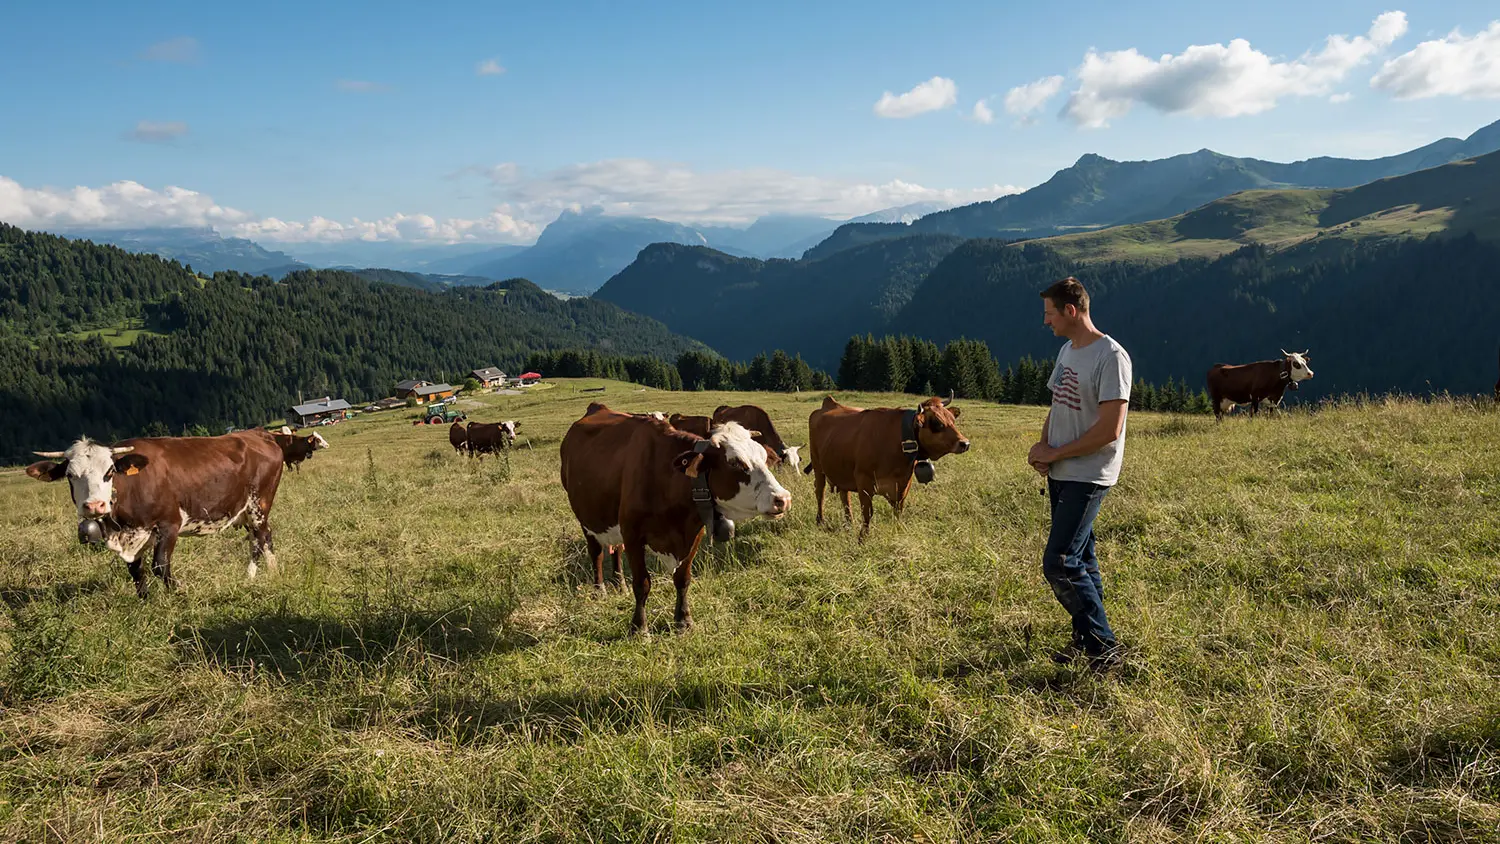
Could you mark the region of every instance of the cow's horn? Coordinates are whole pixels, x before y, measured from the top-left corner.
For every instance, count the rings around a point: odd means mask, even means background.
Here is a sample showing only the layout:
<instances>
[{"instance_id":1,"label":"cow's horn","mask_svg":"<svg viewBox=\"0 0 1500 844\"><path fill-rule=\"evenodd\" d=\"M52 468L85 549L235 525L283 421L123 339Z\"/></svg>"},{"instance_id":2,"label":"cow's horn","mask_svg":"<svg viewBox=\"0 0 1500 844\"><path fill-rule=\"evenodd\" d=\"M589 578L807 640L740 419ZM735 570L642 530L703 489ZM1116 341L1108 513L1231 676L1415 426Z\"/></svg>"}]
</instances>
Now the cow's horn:
<instances>
[{"instance_id":1,"label":"cow's horn","mask_svg":"<svg viewBox=\"0 0 1500 844\"><path fill-rule=\"evenodd\" d=\"M1282 353L1284 357L1290 357L1291 355L1285 349L1281 349L1281 353Z\"/></svg>"},{"instance_id":2,"label":"cow's horn","mask_svg":"<svg viewBox=\"0 0 1500 844\"><path fill-rule=\"evenodd\" d=\"M136 449L134 446L127 446L123 447L111 447L111 455L117 455L132 452Z\"/></svg>"},{"instance_id":3,"label":"cow's horn","mask_svg":"<svg viewBox=\"0 0 1500 844\"><path fill-rule=\"evenodd\" d=\"M35 451L34 454L41 457L55 459L65 457L66 453L62 451L45 452L39 451Z\"/></svg>"},{"instance_id":4,"label":"cow's horn","mask_svg":"<svg viewBox=\"0 0 1500 844\"><path fill-rule=\"evenodd\" d=\"M1310 353L1309 349L1300 354L1304 357L1308 356Z\"/></svg>"},{"instance_id":5,"label":"cow's horn","mask_svg":"<svg viewBox=\"0 0 1500 844\"><path fill-rule=\"evenodd\" d=\"M946 399L942 401L942 406L946 407L950 406L955 397L954 391L950 388L950 396Z\"/></svg>"}]
</instances>

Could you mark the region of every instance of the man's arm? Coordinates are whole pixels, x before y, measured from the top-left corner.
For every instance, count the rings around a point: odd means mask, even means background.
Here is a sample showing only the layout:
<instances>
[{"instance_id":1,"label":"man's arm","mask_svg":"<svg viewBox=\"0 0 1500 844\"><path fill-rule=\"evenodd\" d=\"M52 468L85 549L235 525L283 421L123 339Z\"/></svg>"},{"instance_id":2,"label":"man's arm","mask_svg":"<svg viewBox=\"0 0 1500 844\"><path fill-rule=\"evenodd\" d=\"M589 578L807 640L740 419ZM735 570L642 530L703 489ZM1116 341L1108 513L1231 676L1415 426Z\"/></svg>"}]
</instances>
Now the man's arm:
<instances>
[{"instance_id":1,"label":"man's arm","mask_svg":"<svg viewBox=\"0 0 1500 844\"><path fill-rule=\"evenodd\" d=\"M1069 458L1092 454L1119 439L1124 429L1128 399L1099 402L1099 419L1078 439L1056 448L1047 447L1045 438L1032 452L1031 459L1049 463Z\"/></svg>"},{"instance_id":2,"label":"man's arm","mask_svg":"<svg viewBox=\"0 0 1500 844\"><path fill-rule=\"evenodd\" d=\"M1049 467L1047 463L1036 458L1037 451L1048 448L1051 411L1050 406L1042 428L1039 442L1033 445L1028 454L1028 462L1039 474L1048 475Z\"/></svg>"}]
</instances>

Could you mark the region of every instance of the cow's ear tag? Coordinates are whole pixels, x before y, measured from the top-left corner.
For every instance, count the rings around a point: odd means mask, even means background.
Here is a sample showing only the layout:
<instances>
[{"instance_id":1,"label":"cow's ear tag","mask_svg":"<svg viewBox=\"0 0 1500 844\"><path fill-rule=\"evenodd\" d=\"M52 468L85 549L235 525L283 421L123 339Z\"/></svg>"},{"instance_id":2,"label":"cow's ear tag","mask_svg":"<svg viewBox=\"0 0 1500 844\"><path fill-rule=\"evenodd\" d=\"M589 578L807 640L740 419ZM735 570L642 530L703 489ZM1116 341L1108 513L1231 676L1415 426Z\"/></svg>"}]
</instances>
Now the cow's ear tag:
<instances>
[{"instance_id":1,"label":"cow's ear tag","mask_svg":"<svg viewBox=\"0 0 1500 844\"><path fill-rule=\"evenodd\" d=\"M124 473L127 475L133 475L137 474L141 471L137 466L131 465L126 468Z\"/></svg>"},{"instance_id":2,"label":"cow's ear tag","mask_svg":"<svg viewBox=\"0 0 1500 844\"><path fill-rule=\"evenodd\" d=\"M692 459L683 472L690 478L698 478L700 464L703 462L703 455L700 453L694 455Z\"/></svg>"}]
</instances>

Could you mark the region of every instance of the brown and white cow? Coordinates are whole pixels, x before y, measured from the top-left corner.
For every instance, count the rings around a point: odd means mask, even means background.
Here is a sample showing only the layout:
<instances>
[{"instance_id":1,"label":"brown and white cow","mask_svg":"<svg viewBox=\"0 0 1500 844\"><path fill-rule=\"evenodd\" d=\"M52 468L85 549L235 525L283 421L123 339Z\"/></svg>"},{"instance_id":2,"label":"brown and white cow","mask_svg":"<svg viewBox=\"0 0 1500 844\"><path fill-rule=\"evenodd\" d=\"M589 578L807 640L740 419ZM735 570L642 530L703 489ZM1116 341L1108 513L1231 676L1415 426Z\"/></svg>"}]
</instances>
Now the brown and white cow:
<instances>
[{"instance_id":1,"label":"brown and white cow","mask_svg":"<svg viewBox=\"0 0 1500 844\"><path fill-rule=\"evenodd\" d=\"M674 428L704 438L709 437L711 429L715 424L709 416L689 416L681 414L673 414L667 420ZM773 470L780 466L782 462L780 457L774 449L759 438L760 431L746 428L751 438L762 446L766 452L768 466Z\"/></svg>"},{"instance_id":2,"label":"brown and white cow","mask_svg":"<svg viewBox=\"0 0 1500 844\"><path fill-rule=\"evenodd\" d=\"M707 439L674 428L660 416L623 413L593 402L582 417L571 425L560 446L561 482L584 533L598 588L603 588L603 557L610 546L623 545L631 570L635 607L629 629L633 634L645 629L644 608L652 586L644 555L648 548L677 561L673 577L677 593L675 626L683 630L692 624L686 595L692 578L691 565L706 532L717 542L732 537L734 522L761 516L778 518L786 513L792 499L766 465L766 452L737 422L716 426Z\"/></svg>"},{"instance_id":3,"label":"brown and white cow","mask_svg":"<svg viewBox=\"0 0 1500 844\"><path fill-rule=\"evenodd\" d=\"M467 428L468 444L471 456L497 452L513 446L520 423L513 420L491 423L471 422Z\"/></svg>"},{"instance_id":4,"label":"brown and white cow","mask_svg":"<svg viewBox=\"0 0 1500 844\"><path fill-rule=\"evenodd\" d=\"M292 433L289 427L283 426L281 433L274 433L273 437L282 452L284 467L300 471L300 463L310 458L315 451L328 448L329 444L317 431L310 435L299 436Z\"/></svg>"},{"instance_id":5,"label":"brown and white cow","mask_svg":"<svg viewBox=\"0 0 1500 844\"><path fill-rule=\"evenodd\" d=\"M722 405L716 408L711 418L714 425L732 421L737 422L748 430L756 432L754 439L772 449L780 460L785 461L787 456L787 447L777 431L767 412L759 406L747 404L739 406Z\"/></svg>"},{"instance_id":6,"label":"brown and white cow","mask_svg":"<svg viewBox=\"0 0 1500 844\"><path fill-rule=\"evenodd\" d=\"M1223 416L1233 410L1236 405L1249 405L1252 418L1256 416L1261 402L1266 400L1272 406L1279 406L1287 388L1298 389L1299 382L1313 378L1313 372L1308 364L1309 352L1291 353L1281 350L1283 357L1279 360L1270 360L1240 365L1216 364L1207 372L1207 387L1217 421L1222 421Z\"/></svg>"},{"instance_id":7,"label":"brown and white cow","mask_svg":"<svg viewBox=\"0 0 1500 844\"><path fill-rule=\"evenodd\" d=\"M934 396L912 409L888 408L862 409L841 404L830 396L809 417L809 446L812 454L804 473L814 473L818 509L817 524L824 524L823 508L825 485L830 485L839 493L847 520L854 522L848 494L855 492L859 494L863 523L859 536L862 541L869 533L875 495L886 497L899 517L919 462L934 461L945 455L964 453L971 444L955 424L961 410Z\"/></svg>"},{"instance_id":8,"label":"brown and white cow","mask_svg":"<svg viewBox=\"0 0 1500 844\"><path fill-rule=\"evenodd\" d=\"M171 572L171 560L179 535L213 534L232 526L245 527L251 539L251 557L246 574L253 579L262 560L273 573L276 568L269 517L283 471L283 453L270 432L260 428L213 437L127 439L112 447L80 439L64 452L36 452L50 459L27 466L26 474L41 481L68 480L79 520L79 541L104 544L125 559L140 598L147 597L147 580L140 562L147 547L152 548L152 569L170 590L177 586Z\"/></svg>"}]
</instances>

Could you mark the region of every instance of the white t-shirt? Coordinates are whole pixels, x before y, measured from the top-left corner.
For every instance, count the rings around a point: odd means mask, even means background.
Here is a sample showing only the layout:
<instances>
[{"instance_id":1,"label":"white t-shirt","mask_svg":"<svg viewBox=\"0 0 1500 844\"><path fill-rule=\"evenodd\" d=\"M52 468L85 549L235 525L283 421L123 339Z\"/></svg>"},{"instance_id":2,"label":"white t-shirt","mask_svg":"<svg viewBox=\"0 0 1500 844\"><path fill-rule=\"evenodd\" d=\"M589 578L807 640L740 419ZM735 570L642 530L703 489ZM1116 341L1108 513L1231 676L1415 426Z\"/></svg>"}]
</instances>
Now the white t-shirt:
<instances>
[{"instance_id":1,"label":"white t-shirt","mask_svg":"<svg viewBox=\"0 0 1500 844\"><path fill-rule=\"evenodd\" d=\"M1132 380L1132 362L1124 348L1111 337L1104 335L1084 347L1075 349L1071 341L1065 342L1060 351L1048 384L1053 396L1048 427L1049 445L1056 448L1076 440L1098 421L1100 402L1129 399ZM1095 453L1059 460L1051 465L1049 476L1056 480L1079 481L1109 486L1117 482L1124 451L1124 430L1120 437Z\"/></svg>"}]
</instances>

